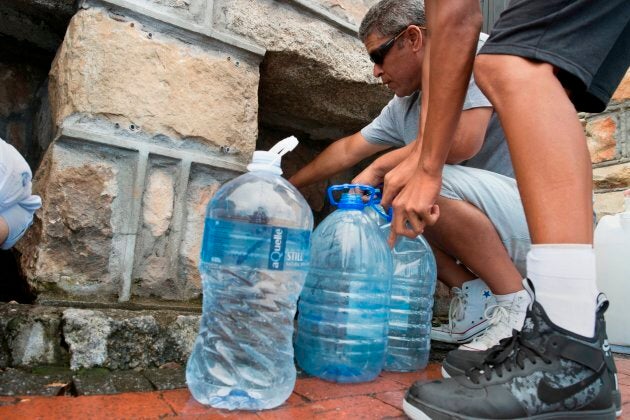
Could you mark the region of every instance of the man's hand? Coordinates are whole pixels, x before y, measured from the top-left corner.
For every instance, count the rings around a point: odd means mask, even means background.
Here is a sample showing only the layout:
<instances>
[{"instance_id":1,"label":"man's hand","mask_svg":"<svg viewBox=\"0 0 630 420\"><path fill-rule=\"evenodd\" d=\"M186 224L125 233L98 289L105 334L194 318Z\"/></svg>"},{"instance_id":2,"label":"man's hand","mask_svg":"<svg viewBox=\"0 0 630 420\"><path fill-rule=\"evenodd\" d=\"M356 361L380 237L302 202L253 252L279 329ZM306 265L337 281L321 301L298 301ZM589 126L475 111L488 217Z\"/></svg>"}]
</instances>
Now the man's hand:
<instances>
[{"instance_id":1,"label":"man's hand","mask_svg":"<svg viewBox=\"0 0 630 420\"><path fill-rule=\"evenodd\" d=\"M394 210L390 236L388 240L390 246L393 247L396 241L398 235L414 238L423 233L426 226L430 226L436 223L439 217L439 207L435 204L441 188L441 174L436 176L427 173L418 168L400 192L393 201L392 204Z\"/></svg>"},{"instance_id":2,"label":"man's hand","mask_svg":"<svg viewBox=\"0 0 630 420\"><path fill-rule=\"evenodd\" d=\"M380 171L374 163L372 163L354 178L350 183L356 184L369 185L375 187L383 183L384 177L385 174Z\"/></svg>"},{"instance_id":3,"label":"man's hand","mask_svg":"<svg viewBox=\"0 0 630 420\"><path fill-rule=\"evenodd\" d=\"M412 177L418 166L418 157L413 153L401 162L384 176L384 184L381 205L386 209L390 207L394 199L405 186Z\"/></svg>"}]
</instances>

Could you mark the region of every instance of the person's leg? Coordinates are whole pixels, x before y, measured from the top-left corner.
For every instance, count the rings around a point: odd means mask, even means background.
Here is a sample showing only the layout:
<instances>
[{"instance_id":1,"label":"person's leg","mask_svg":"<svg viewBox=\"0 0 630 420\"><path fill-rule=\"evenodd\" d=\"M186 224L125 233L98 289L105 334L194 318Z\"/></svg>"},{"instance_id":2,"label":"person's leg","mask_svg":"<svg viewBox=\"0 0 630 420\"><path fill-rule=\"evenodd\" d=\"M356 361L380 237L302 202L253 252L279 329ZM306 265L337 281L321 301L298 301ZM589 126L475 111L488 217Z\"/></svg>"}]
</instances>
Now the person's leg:
<instances>
[{"instance_id":1,"label":"person's leg","mask_svg":"<svg viewBox=\"0 0 630 420\"><path fill-rule=\"evenodd\" d=\"M592 106L591 112L602 112L614 90L614 78L609 78L609 60L622 62L613 75L620 80L630 61L630 49L615 48L630 20L630 4L625 0L594 2L586 0L550 0L537 2L514 0L501 15L475 64L475 79L497 110L505 130L534 245L527 259L528 289L533 299L522 330L489 351L482 362L458 377L430 383L417 383L408 391L403 407L410 418L443 417L505 418L613 418L621 408L614 397L617 392L615 363L607 343L603 316L595 323L597 303L592 246L591 169L582 129L565 87L576 102ZM592 77L599 73L612 83L596 84Z\"/></svg>"},{"instance_id":2,"label":"person's leg","mask_svg":"<svg viewBox=\"0 0 630 420\"><path fill-rule=\"evenodd\" d=\"M563 87L555 76L553 66L514 56L502 55L479 55L475 65L475 77L480 87L492 102L498 113L507 138L533 244L592 244L592 170L584 133L576 112Z\"/></svg>"},{"instance_id":3,"label":"person's leg","mask_svg":"<svg viewBox=\"0 0 630 420\"><path fill-rule=\"evenodd\" d=\"M442 216L436 224L426 229L424 235L431 244L442 250L449 256L454 256L488 285L493 293L500 295L512 293L522 290L522 276L515 267L494 226L483 212L468 202L441 197L437 201Z\"/></svg>"},{"instance_id":4,"label":"person's leg","mask_svg":"<svg viewBox=\"0 0 630 420\"><path fill-rule=\"evenodd\" d=\"M473 280L478 277L465 267L464 265L458 264L456 259L449 255L444 251L436 246L425 236L425 237L431 246L436 262L438 280L440 281L450 288L461 288L465 282Z\"/></svg>"},{"instance_id":5,"label":"person's leg","mask_svg":"<svg viewBox=\"0 0 630 420\"><path fill-rule=\"evenodd\" d=\"M433 328L432 338L442 341L466 342L448 339L462 337L462 329L466 331L466 324L474 325L483 322L484 332L470 343L460 346L466 350L482 350L495 345L502 339L510 335L513 329L520 330L530 300L522 285L525 256L529 248L527 228L515 181L510 178L487 171L455 165L444 167L442 192L437 202L442 216L436 224L425 231L426 238L452 258L458 260L481 279L467 283L462 289L454 289L453 304L463 301L466 305L455 305L466 308L466 322L462 322L462 311L451 310L449 315L461 314L456 323L449 317L449 323ZM489 300L486 282L493 294ZM476 315L468 317L468 313Z\"/></svg>"},{"instance_id":6,"label":"person's leg","mask_svg":"<svg viewBox=\"0 0 630 420\"><path fill-rule=\"evenodd\" d=\"M484 296L483 291L473 282L463 288L453 289L464 295L462 311L449 310L449 323L432 328L432 338L439 341L464 343L459 348L463 350L483 351L497 344L502 339L511 335L513 329L521 329L530 300L522 285L523 278L512 261L493 224L484 213L473 205L465 201L439 197L437 202L442 216L434 226L426 229L424 234L428 241L445 250L451 255L456 255L461 262L483 279L494 295L493 299ZM470 344L466 342L471 336L476 336ZM451 306L459 301L455 295ZM455 336L461 338L464 334L466 339L454 340ZM456 314L460 315L458 320L451 319ZM466 328L472 323L476 329ZM470 331L468 335L459 330ZM483 329L480 336L475 335Z\"/></svg>"},{"instance_id":7,"label":"person's leg","mask_svg":"<svg viewBox=\"0 0 630 420\"><path fill-rule=\"evenodd\" d=\"M488 326L488 320L484 315L487 308L497 304L494 296L484 281L480 279L463 265L458 263L456 259L429 241L425 236L432 248L436 262L438 279L449 287L451 298L448 315L448 322L432 327L431 334L432 340L450 343L466 343L485 331Z\"/></svg>"},{"instance_id":8,"label":"person's leg","mask_svg":"<svg viewBox=\"0 0 630 420\"><path fill-rule=\"evenodd\" d=\"M555 76L553 66L514 56L500 55L480 55L476 64L477 82L495 106L505 130L534 248L528 256L528 275L537 289L537 298L553 321L561 327L589 337L593 336L595 321L596 288L594 254L592 248L592 171L584 134L575 109L561 84Z\"/></svg>"}]
</instances>

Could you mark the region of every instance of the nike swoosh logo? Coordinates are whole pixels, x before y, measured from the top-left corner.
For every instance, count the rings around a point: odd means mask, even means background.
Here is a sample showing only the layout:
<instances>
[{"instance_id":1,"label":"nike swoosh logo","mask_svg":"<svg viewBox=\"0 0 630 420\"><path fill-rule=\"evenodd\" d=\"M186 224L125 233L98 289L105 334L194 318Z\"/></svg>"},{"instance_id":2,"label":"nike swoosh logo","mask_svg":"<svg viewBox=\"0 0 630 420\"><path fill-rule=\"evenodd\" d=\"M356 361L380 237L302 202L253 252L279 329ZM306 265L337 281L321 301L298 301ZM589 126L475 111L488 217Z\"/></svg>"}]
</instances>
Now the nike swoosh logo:
<instances>
[{"instance_id":1,"label":"nike swoosh logo","mask_svg":"<svg viewBox=\"0 0 630 420\"><path fill-rule=\"evenodd\" d=\"M586 388L600 377L602 371L598 371L578 382L566 387L557 388L549 383L546 378L541 379L538 385L538 396L541 401L550 404L558 403L576 394Z\"/></svg>"}]
</instances>

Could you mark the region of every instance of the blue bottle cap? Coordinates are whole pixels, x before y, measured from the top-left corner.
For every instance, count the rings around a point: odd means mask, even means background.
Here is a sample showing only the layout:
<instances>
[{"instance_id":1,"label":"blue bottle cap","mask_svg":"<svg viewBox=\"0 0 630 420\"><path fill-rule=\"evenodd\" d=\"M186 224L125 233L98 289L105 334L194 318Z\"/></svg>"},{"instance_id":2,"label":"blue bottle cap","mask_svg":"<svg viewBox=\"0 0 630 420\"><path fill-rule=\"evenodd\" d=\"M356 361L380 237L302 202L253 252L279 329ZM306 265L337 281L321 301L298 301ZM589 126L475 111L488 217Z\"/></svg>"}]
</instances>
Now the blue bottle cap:
<instances>
[{"instance_id":1,"label":"blue bottle cap","mask_svg":"<svg viewBox=\"0 0 630 420\"><path fill-rule=\"evenodd\" d=\"M338 203L338 208L347 210L352 209L362 210L366 207L366 203L362 200L362 194L354 193L347 192L342 194L340 199Z\"/></svg>"}]
</instances>

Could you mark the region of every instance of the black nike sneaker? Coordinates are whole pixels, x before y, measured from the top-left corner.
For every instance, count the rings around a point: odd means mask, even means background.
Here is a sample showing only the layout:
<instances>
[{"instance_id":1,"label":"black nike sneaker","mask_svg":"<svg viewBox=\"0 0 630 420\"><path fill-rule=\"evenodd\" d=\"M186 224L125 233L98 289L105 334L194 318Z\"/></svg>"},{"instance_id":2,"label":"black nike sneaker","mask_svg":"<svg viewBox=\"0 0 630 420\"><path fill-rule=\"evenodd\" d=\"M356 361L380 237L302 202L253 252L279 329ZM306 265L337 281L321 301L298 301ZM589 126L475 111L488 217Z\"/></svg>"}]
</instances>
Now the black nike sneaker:
<instances>
[{"instance_id":1,"label":"black nike sneaker","mask_svg":"<svg viewBox=\"0 0 630 420\"><path fill-rule=\"evenodd\" d=\"M481 364L466 371L465 375L429 382L417 382L408 391L403 404L404 412L413 419L454 419L578 418L614 419L616 410L613 395L616 384L614 360L606 354L611 350L601 341L603 324L597 321L595 338L582 337L555 325L550 321L541 305L533 299L522 330L491 349Z\"/></svg>"},{"instance_id":2,"label":"black nike sneaker","mask_svg":"<svg viewBox=\"0 0 630 420\"><path fill-rule=\"evenodd\" d=\"M456 349L449 352L442 363L441 373L444 378L448 378L465 374L467 370L482 365L485 359L495 348L499 348L500 344L483 351L478 351L462 350ZM509 340L512 338L509 337L503 340Z\"/></svg>"},{"instance_id":3,"label":"black nike sneaker","mask_svg":"<svg viewBox=\"0 0 630 420\"><path fill-rule=\"evenodd\" d=\"M618 388L618 382L615 364L606 333L606 325L604 315L610 303L604 293L600 293L597 299L596 328L599 346L603 349L606 362L609 366L608 374L611 375L611 381L614 386L612 393L615 405L617 417L621 416L622 412L621 394ZM485 359L493 350L494 348L479 352L462 350L457 349L448 353L442 364L442 376L446 378L465 374L465 372L477 366L482 366Z\"/></svg>"}]
</instances>

